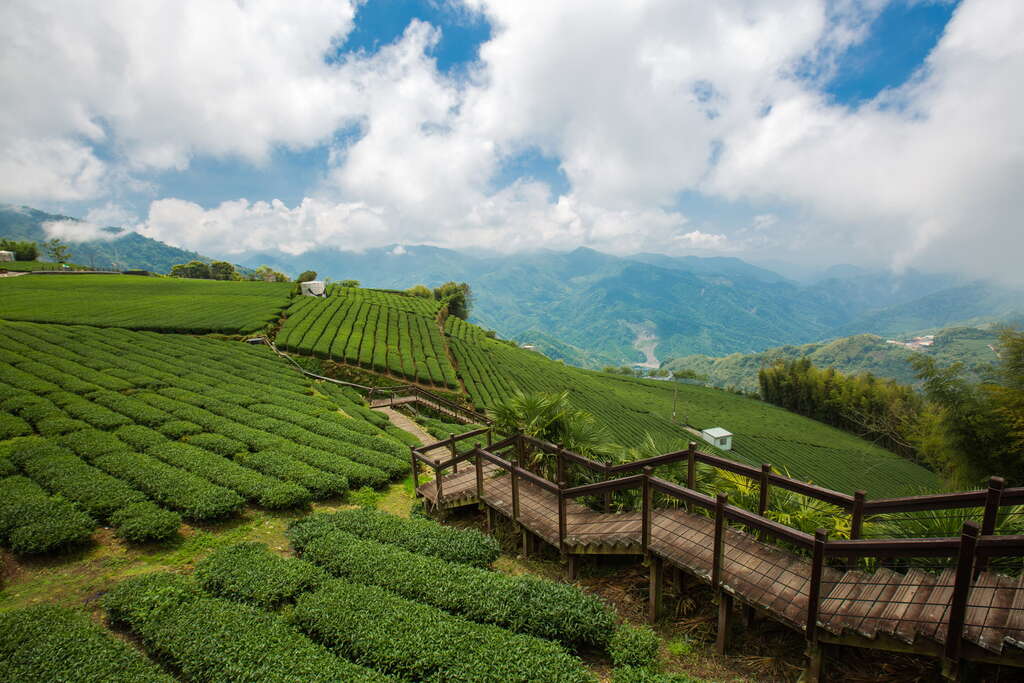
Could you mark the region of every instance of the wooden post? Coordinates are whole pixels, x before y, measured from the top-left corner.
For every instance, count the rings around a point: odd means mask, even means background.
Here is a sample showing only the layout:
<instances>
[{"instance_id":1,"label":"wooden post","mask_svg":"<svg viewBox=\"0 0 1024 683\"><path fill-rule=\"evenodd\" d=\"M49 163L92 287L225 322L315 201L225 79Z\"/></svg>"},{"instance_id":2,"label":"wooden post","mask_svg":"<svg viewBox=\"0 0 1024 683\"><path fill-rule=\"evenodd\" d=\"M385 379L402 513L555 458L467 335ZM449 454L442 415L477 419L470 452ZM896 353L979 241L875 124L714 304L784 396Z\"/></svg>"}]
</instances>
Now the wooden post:
<instances>
[{"instance_id":1,"label":"wooden post","mask_svg":"<svg viewBox=\"0 0 1024 683\"><path fill-rule=\"evenodd\" d=\"M489 536L494 534L495 521L494 520L494 510L490 506L486 506L486 529Z\"/></svg>"},{"instance_id":2,"label":"wooden post","mask_svg":"<svg viewBox=\"0 0 1024 683\"><path fill-rule=\"evenodd\" d=\"M718 612L718 627L716 639L716 652L720 655L725 655L728 648L729 635L732 628L733 596L725 591L720 589L718 592L719 597Z\"/></svg>"},{"instance_id":3,"label":"wooden post","mask_svg":"<svg viewBox=\"0 0 1024 683\"><path fill-rule=\"evenodd\" d=\"M662 599L664 571L664 564L661 557L654 555L650 561L649 600L648 621L653 624L658 620Z\"/></svg>"},{"instance_id":4,"label":"wooden post","mask_svg":"<svg viewBox=\"0 0 1024 683\"><path fill-rule=\"evenodd\" d=\"M764 462L761 466L761 472L759 482L759 503L758 512L759 516L764 517L768 508L770 487L769 475L771 474L772 468L771 464ZM761 541L766 540L766 534L763 530L759 530L758 536Z\"/></svg>"},{"instance_id":5,"label":"wooden post","mask_svg":"<svg viewBox=\"0 0 1024 683\"><path fill-rule=\"evenodd\" d=\"M720 589L724 557L725 508L728 503L728 495L724 493L718 493L716 497L714 537L713 552L712 585L716 589Z\"/></svg>"},{"instance_id":6,"label":"wooden post","mask_svg":"<svg viewBox=\"0 0 1024 683\"><path fill-rule=\"evenodd\" d=\"M483 491L484 487L483 470L483 459L481 453L481 444L477 443L475 447L475 462L476 486L478 502L482 502Z\"/></svg>"},{"instance_id":7,"label":"wooden post","mask_svg":"<svg viewBox=\"0 0 1024 683\"><path fill-rule=\"evenodd\" d=\"M645 466L643 470L644 479L642 485L642 530L641 539L642 551L646 556L650 542L653 508L653 496L650 484L650 480L653 470L651 466Z\"/></svg>"},{"instance_id":8,"label":"wooden post","mask_svg":"<svg viewBox=\"0 0 1024 683\"><path fill-rule=\"evenodd\" d=\"M613 492L609 491L603 492L603 511L606 513L610 513L612 501ZM603 481L607 481L606 477Z\"/></svg>"},{"instance_id":9,"label":"wooden post","mask_svg":"<svg viewBox=\"0 0 1024 683\"><path fill-rule=\"evenodd\" d=\"M518 478L517 474L519 467L516 463L511 464L511 482L512 496L513 520L517 522L519 521L519 501Z\"/></svg>"},{"instance_id":10,"label":"wooden post","mask_svg":"<svg viewBox=\"0 0 1024 683\"><path fill-rule=\"evenodd\" d=\"M687 487L692 490L696 490L696 464L695 455L697 446L696 442L689 442L688 450L687 471Z\"/></svg>"},{"instance_id":11,"label":"wooden post","mask_svg":"<svg viewBox=\"0 0 1024 683\"><path fill-rule=\"evenodd\" d=\"M854 492L854 501L851 516L851 529L850 538L853 540L860 539L862 534L863 519L864 513L864 507L866 496L866 491L862 490L858 490Z\"/></svg>"},{"instance_id":12,"label":"wooden post","mask_svg":"<svg viewBox=\"0 0 1024 683\"><path fill-rule=\"evenodd\" d=\"M418 464L414 447L410 446L410 451L414 489L414 497L419 497L419 481Z\"/></svg>"},{"instance_id":13,"label":"wooden post","mask_svg":"<svg viewBox=\"0 0 1024 683\"><path fill-rule=\"evenodd\" d=\"M556 481L561 482L567 481L566 470L566 466L563 448L559 447L556 453Z\"/></svg>"},{"instance_id":14,"label":"wooden post","mask_svg":"<svg viewBox=\"0 0 1024 683\"><path fill-rule=\"evenodd\" d=\"M443 482L440 468L435 465L433 468L435 473L436 493L436 508L441 510L442 504L443 486Z\"/></svg>"},{"instance_id":15,"label":"wooden post","mask_svg":"<svg viewBox=\"0 0 1024 683\"><path fill-rule=\"evenodd\" d=\"M559 544L559 550L563 555L567 553L566 539L567 533L567 502L564 493L566 486L565 481L558 481L558 522Z\"/></svg>"},{"instance_id":16,"label":"wooden post","mask_svg":"<svg viewBox=\"0 0 1024 683\"><path fill-rule=\"evenodd\" d=\"M980 531L981 535L992 535L995 531L1002 492L1005 485L1005 481L1002 477L994 476L990 478L983 515L983 519ZM984 571L988 563L986 558L979 558L975 566L975 576Z\"/></svg>"},{"instance_id":17,"label":"wooden post","mask_svg":"<svg viewBox=\"0 0 1024 683\"><path fill-rule=\"evenodd\" d=\"M522 556L525 560L528 558L531 552L531 547L532 533L524 526L521 527L522 551Z\"/></svg>"},{"instance_id":18,"label":"wooden post","mask_svg":"<svg viewBox=\"0 0 1024 683\"><path fill-rule=\"evenodd\" d=\"M948 667L955 673L958 669L968 595L971 587L977 542L981 529L976 522L966 521L962 528L953 593L951 601L944 653L944 668Z\"/></svg>"},{"instance_id":19,"label":"wooden post","mask_svg":"<svg viewBox=\"0 0 1024 683\"><path fill-rule=\"evenodd\" d=\"M487 444L489 449L493 444L493 434L494 430L493 426L488 429L487 434Z\"/></svg>"},{"instance_id":20,"label":"wooden post","mask_svg":"<svg viewBox=\"0 0 1024 683\"><path fill-rule=\"evenodd\" d=\"M567 554L567 573L569 581L575 581L578 574L578 569L579 557L574 554Z\"/></svg>"},{"instance_id":21,"label":"wooden post","mask_svg":"<svg viewBox=\"0 0 1024 683\"><path fill-rule=\"evenodd\" d=\"M806 637L812 649L817 646L817 621L820 597L821 581L824 565L824 553L827 540L827 532L822 529L816 529L813 550L811 573L809 584L808 607L806 622Z\"/></svg>"},{"instance_id":22,"label":"wooden post","mask_svg":"<svg viewBox=\"0 0 1024 683\"><path fill-rule=\"evenodd\" d=\"M450 455L453 460L457 455L457 451L455 435L453 433L450 438L450 443L449 445ZM453 466L453 474L458 473L458 465L456 462Z\"/></svg>"}]
</instances>

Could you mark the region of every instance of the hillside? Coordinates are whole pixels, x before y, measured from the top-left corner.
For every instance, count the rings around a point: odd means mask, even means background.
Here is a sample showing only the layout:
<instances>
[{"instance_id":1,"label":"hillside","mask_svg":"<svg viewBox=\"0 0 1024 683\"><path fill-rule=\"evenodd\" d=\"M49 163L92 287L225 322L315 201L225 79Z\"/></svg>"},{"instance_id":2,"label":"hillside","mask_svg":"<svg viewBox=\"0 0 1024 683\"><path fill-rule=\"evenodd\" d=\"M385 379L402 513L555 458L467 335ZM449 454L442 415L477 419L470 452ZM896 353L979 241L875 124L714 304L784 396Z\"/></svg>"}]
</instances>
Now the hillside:
<instances>
[{"instance_id":1,"label":"hillside","mask_svg":"<svg viewBox=\"0 0 1024 683\"><path fill-rule=\"evenodd\" d=\"M102 227L105 238L73 242L68 241L73 261L87 267L103 269L140 269L162 274L169 273L173 265L198 260L209 262L214 260L195 252L178 248L119 227ZM55 221L77 221L78 219L44 212L22 206L0 205L0 238L33 241L40 244L50 237L43 228L44 223Z\"/></svg>"},{"instance_id":2,"label":"hillside","mask_svg":"<svg viewBox=\"0 0 1024 683\"><path fill-rule=\"evenodd\" d=\"M715 387L731 388L750 393L758 392L758 370L779 360L807 358L817 367L832 367L846 374L867 372L913 386L919 382L909 361L916 354L925 354L934 358L942 367L961 361L973 377L982 378L996 359L995 352L989 347L999 340L991 329L956 327L934 332L934 345L915 350L888 343L886 338L870 334L855 335L825 342L779 347L753 354L733 354L723 357L694 355L668 360L662 367L673 371L690 370L707 377L707 383ZM913 335L896 340L910 339Z\"/></svg>"}]
</instances>

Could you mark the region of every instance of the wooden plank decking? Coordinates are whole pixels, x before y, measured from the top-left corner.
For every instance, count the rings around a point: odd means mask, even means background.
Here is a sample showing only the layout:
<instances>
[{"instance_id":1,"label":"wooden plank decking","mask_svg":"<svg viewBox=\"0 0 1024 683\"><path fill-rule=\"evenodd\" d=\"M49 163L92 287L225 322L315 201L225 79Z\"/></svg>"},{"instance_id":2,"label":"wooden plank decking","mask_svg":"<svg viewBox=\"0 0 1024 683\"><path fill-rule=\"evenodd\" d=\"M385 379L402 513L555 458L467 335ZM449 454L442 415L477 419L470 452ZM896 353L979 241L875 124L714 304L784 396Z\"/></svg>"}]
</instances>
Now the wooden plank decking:
<instances>
[{"instance_id":1,"label":"wooden plank decking","mask_svg":"<svg viewBox=\"0 0 1024 683\"><path fill-rule=\"evenodd\" d=\"M872 573L824 568L816 626L835 636L849 634L872 641L882 635L910 645L925 643L940 647L946 639L947 620L953 589L953 570L934 575L914 569L901 573L882 568ZM725 530L721 589L795 629L806 631L811 571L811 559L760 541L754 536L732 528ZM1024 654L1024 580L982 571L970 591L963 639L994 655ZM711 582L715 524L711 518L676 507L653 511L648 552L706 582ZM602 553L641 554L642 517L640 512L611 513L597 512L572 501L566 502L565 552L572 554ZM451 507L482 503L513 519L511 475L489 462L483 468L483 493L478 497L476 469L468 463L442 478L442 501L438 501L435 481L422 484L417 491L434 506ZM553 546L559 547L558 495L553 492L520 478L518 523Z\"/></svg>"}]
</instances>

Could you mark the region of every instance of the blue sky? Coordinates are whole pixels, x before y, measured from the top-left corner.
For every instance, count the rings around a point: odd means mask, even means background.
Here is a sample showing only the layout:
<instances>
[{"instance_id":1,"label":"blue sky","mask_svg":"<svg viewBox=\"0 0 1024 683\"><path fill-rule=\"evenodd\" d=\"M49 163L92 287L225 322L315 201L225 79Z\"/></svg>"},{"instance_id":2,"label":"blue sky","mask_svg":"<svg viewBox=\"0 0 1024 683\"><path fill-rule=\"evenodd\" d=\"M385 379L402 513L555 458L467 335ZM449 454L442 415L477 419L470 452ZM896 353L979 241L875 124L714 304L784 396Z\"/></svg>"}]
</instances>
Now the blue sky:
<instances>
[{"instance_id":1,"label":"blue sky","mask_svg":"<svg viewBox=\"0 0 1024 683\"><path fill-rule=\"evenodd\" d=\"M855 107L887 88L899 87L920 68L942 33L958 3L896 0L872 22L866 39L838 56L835 73L822 88L841 105ZM283 147L276 148L268 165L254 165L238 159L196 158L185 171L168 171L153 178L165 194L189 200L208 208L242 197L252 200L280 199L290 206L296 204L322 179L328 153L326 145L295 152ZM486 17L431 0L369 0L358 8L354 28L340 48L324 56L327 61L339 61L355 53L374 54L383 46L396 42L413 19L423 21L441 29L441 41L428 52L441 72L462 78L478 59L480 46L490 39L492 30ZM690 191L682 193L677 205L696 225L735 227L750 223L751 217L768 211L785 212L787 207L778 203L754 204L744 201L728 201ZM544 154L538 147L533 147L504 159L491 182L494 189L504 188L520 178L533 178L548 184L553 197L567 193L572 188L557 158Z\"/></svg>"},{"instance_id":2,"label":"blue sky","mask_svg":"<svg viewBox=\"0 0 1024 683\"><path fill-rule=\"evenodd\" d=\"M148 0L61 10L16 4L0 6L0 40L11 47L0 59L0 74L7 96L0 106L0 201L36 206L101 223L121 223L169 243L223 256L265 249L362 248L397 242L512 252L538 248L714 254L819 263L840 262L981 272L1019 270L1008 256L999 264L984 256L1018 239L1019 202L1012 181L1021 168L1024 62L1024 4L1017 0L793 0L783 3L586 0L322 0L237 3L232 0Z\"/></svg>"}]
</instances>

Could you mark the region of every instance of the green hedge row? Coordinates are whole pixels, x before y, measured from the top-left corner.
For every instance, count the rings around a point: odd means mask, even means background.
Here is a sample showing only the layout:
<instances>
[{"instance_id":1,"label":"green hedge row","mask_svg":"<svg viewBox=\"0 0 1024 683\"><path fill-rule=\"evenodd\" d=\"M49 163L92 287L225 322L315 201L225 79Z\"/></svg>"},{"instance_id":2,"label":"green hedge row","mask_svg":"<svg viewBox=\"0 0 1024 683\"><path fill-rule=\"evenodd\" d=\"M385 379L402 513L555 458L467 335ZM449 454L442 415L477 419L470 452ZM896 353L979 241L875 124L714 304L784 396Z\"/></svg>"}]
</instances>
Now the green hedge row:
<instances>
[{"instance_id":1,"label":"green hedge row","mask_svg":"<svg viewBox=\"0 0 1024 683\"><path fill-rule=\"evenodd\" d=\"M237 453L234 460L244 466L273 477L297 484L307 489L318 499L344 494L349 489L349 483L345 476L316 468L281 452L273 451L263 451L256 453Z\"/></svg>"},{"instance_id":2,"label":"green hedge row","mask_svg":"<svg viewBox=\"0 0 1024 683\"><path fill-rule=\"evenodd\" d=\"M136 398L115 392L103 390L92 393L87 397L92 401L130 418L134 423L149 426L158 426L173 419L170 414L154 407Z\"/></svg>"},{"instance_id":3,"label":"green hedge row","mask_svg":"<svg viewBox=\"0 0 1024 683\"><path fill-rule=\"evenodd\" d=\"M6 412L0 412L0 440L4 440L19 436L31 434L33 430L29 423L20 417L11 414Z\"/></svg>"},{"instance_id":4,"label":"green hedge row","mask_svg":"<svg viewBox=\"0 0 1024 683\"><path fill-rule=\"evenodd\" d=\"M614 614L606 604L570 585L557 583L528 576L512 576L416 554L391 545L361 539L343 531L332 531L307 541L301 556L334 574L361 584L382 586L406 598L431 605L480 623L492 623L518 632L559 641L570 646L606 646L614 630Z\"/></svg>"},{"instance_id":5,"label":"green hedge row","mask_svg":"<svg viewBox=\"0 0 1024 683\"><path fill-rule=\"evenodd\" d=\"M394 545L417 554L439 558L443 560L480 567L489 567L501 552L497 540L474 529L459 529L441 524L429 519L404 519L380 510L344 510L336 513L317 513L295 521L290 525L287 534L293 546L301 553L309 541L336 530L345 531L361 538Z\"/></svg>"},{"instance_id":6,"label":"green hedge row","mask_svg":"<svg viewBox=\"0 0 1024 683\"><path fill-rule=\"evenodd\" d=\"M102 603L111 622L126 625L141 637L147 651L171 664L186 680L199 682L258 681L262 683L329 682L377 683L393 679L339 658L297 631L277 615L226 600L207 597L186 577L171 574L157 573L130 579L119 584L103 598Z\"/></svg>"},{"instance_id":7,"label":"green hedge row","mask_svg":"<svg viewBox=\"0 0 1024 683\"><path fill-rule=\"evenodd\" d=\"M82 420L97 429L108 430L133 423L131 419L106 407L73 395L70 399L65 396L55 397L55 399L67 414L74 418Z\"/></svg>"},{"instance_id":8,"label":"green hedge row","mask_svg":"<svg viewBox=\"0 0 1024 683\"><path fill-rule=\"evenodd\" d=\"M336 453L356 462L382 470L390 479L408 472L411 466L406 453L405 459L401 460L394 456L345 441L318 435L285 421L267 417L273 422L267 425L277 437L302 445L331 453Z\"/></svg>"},{"instance_id":9,"label":"green hedge row","mask_svg":"<svg viewBox=\"0 0 1024 683\"><path fill-rule=\"evenodd\" d=\"M128 683L173 683L174 679L126 643L114 637L95 624L84 614L52 605L41 604L0 614L0 680L12 682L57 681L64 683L93 683L97 681L116 681Z\"/></svg>"},{"instance_id":10,"label":"green hedge row","mask_svg":"<svg viewBox=\"0 0 1024 683\"><path fill-rule=\"evenodd\" d=\"M111 453L132 451L129 445L110 432L94 429L86 429L64 435L54 440L57 444L70 450L90 462L99 456Z\"/></svg>"},{"instance_id":11,"label":"green hedge row","mask_svg":"<svg viewBox=\"0 0 1024 683\"><path fill-rule=\"evenodd\" d=\"M115 535L131 543L137 543L158 542L168 540L176 535L181 525L181 516L176 512L164 509L150 501L131 504L113 513L110 520L115 529Z\"/></svg>"},{"instance_id":12,"label":"green hedge row","mask_svg":"<svg viewBox=\"0 0 1024 683\"><path fill-rule=\"evenodd\" d=\"M386 484L389 479L387 474L383 470L348 459L342 455L283 441L273 447L275 451L283 454L321 470L335 473L346 477L349 482L350 488L360 488L364 486L378 488Z\"/></svg>"},{"instance_id":13,"label":"green hedge row","mask_svg":"<svg viewBox=\"0 0 1024 683\"><path fill-rule=\"evenodd\" d=\"M306 561L294 558L285 558L271 552L267 546L259 543L249 542L218 550L198 564L193 576L204 590L214 596L252 604L265 609L274 609L285 603L293 601L298 595L318 588L330 579L329 575L322 569Z\"/></svg>"},{"instance_id":14,"label":"green hedge row","mask_svg":"<svg viewBox=\"0 0 1024 683\"><path fill-rule=\"evenodd\" d=\"M0 541L16 553L34 554L54 551L88 541L96 522L69 502L50 497L39 485L22 476L12 476L0 480Z\"/></svg>"},{"instance_id":15,"label":"green hedge row","mask_svg":"<svg viewBox=\"0 0 1024 683\"><path fill-rule=\"evenodd\" d=\"M126 483L90 465L69 451L42 439L30 439L13 448L11 458L26 475L44 488L73 502L100 522L106 522L115 511L146 499L143 494Z\"/></svg>"},{"instance_id":16,"label":"green hedge row","mask_svg":"<svg viewBox=\"0 0 1024 683\"><path fill-rule=\"evenodd\" d=\"M148 455L119 453L114 453L98 457L93 464L111 475L128 482L162 505L178 511L188 519L201 520L221 518L232 514L241 508L245 501L235 492L212 483L192 473L166 464Z\"/></svg>"},{"instance_id":17,"label":"green hedge row","mask_svg":"<svg viewBox=\"0 0 1024 683\"><path fill-rule=\"evenodd\" d=\"M299 595L291 619L299 629L345 658L406 679L434 683L457 681L484 683L588 683L595 680L579 661L554 643L489 625L475 623L430 606L408 600L377 587L334 581L315 592Z\"/></svg>"},{"instance_id":18,"label":"green hedge row","mask_svg":"<svg viewBox=\"0 0 1024 683\"><path fill-rule=\"evenodd\" d=\"M291 508L308 504L313 496L310 490L298 484L263 474L226 458L189 444L178 442L168 442L149 448L147 454L175 467L191 472L209 481L232 490L264 507L271 509Z\"/></svg>"}]
</instances>

